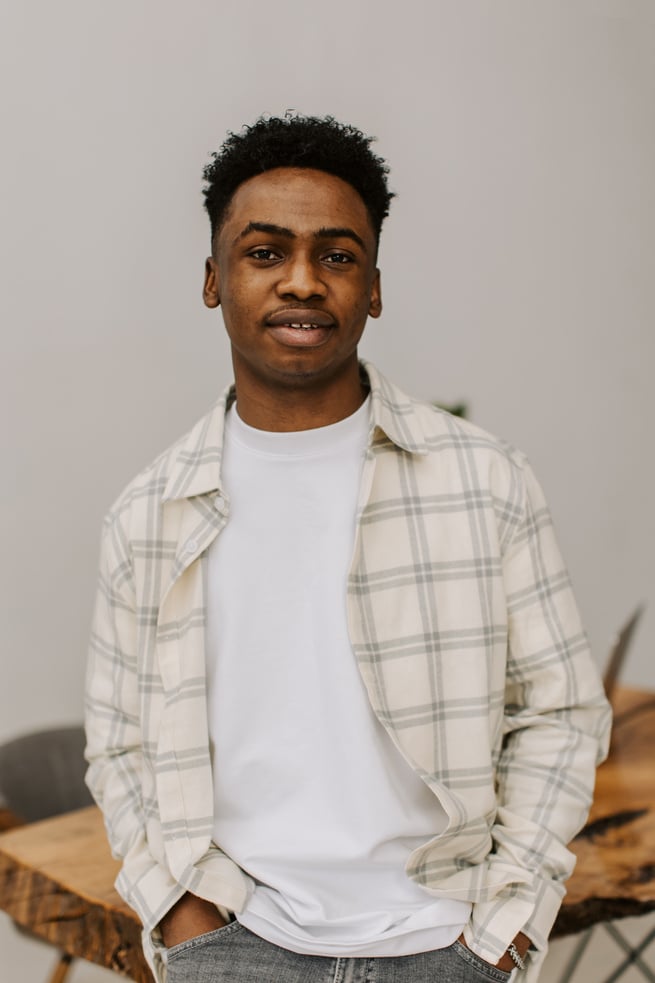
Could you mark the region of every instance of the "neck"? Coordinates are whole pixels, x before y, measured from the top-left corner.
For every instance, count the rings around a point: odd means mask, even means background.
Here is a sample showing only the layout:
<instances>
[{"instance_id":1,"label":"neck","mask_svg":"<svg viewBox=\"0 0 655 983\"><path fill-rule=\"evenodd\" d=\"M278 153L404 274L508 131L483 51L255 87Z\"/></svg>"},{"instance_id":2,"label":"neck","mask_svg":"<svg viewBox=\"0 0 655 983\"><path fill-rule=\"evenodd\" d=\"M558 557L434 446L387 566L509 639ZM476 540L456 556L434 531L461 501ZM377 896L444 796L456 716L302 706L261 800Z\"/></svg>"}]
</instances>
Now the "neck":
<instances>
[{"instance_id":1,"label":"neck","mask_svg":"<svg viewBox=\"0 0 655 983\"><path fill-rule=\"evenodd\" d=\"M285 385L275 388L271 386L252 385L249 379L244 379L241 373L235 372L237 400L240 418L247 424L257 429L278 432L297 432L331 425L353 414L363 403L367 395L367 389L363 384L357 367L356 375L322 384L313 381L303 380L295 385Z\"/></svg>"}]
</instances>

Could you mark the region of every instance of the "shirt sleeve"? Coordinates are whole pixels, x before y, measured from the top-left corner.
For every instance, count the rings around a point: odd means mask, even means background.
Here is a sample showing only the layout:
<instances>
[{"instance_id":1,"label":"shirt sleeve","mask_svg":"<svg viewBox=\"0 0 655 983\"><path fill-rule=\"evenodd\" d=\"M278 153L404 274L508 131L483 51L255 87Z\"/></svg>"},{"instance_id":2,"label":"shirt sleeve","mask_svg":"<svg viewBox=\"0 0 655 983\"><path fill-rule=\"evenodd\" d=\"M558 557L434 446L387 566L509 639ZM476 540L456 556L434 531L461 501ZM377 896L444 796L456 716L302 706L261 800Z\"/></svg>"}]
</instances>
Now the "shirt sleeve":
<instances>
[{"instance_id":1,"label":"shirt sleeve","mask_svg":"<svg viewBox=\"0 0 655 983\"><path fill-rule=\"evenodd\" d=\"M142 792L142 743L137 672L137 617L129 550L119 521L115 518L106 522L103 532L98 587L92 628L86 687L85 714L88 768L87 783L104 816L107 833L113 855L124 862L115 887L128 904L135 909L147 931L152 931L164 914L185 893L168 870L152 856L147 839L145 810Z\"/></svg>"},{"instance_id":2,"label":"shirt sleeve","mask_svg":"<svg viewBox=\"0 0 655 983\"><path fill-rule=\"evenodd\" d=\"M573 870L575 858L566 846L584 824L591 804L596 766L607 755L611 714L597 670L591 656L543 494L528 464L524 465L524 505L521 518L503 559L503 573L509 620L509 637L503 744L496 771L498 809L492 833L494 847L488 858L489 883L505 884L491 899L474 904L472 918L465 934L468 945L484 958L495 963L517 932L524 931L537 949L544 949L564 893L564 882Z\"/></svg>"}]
</instances>

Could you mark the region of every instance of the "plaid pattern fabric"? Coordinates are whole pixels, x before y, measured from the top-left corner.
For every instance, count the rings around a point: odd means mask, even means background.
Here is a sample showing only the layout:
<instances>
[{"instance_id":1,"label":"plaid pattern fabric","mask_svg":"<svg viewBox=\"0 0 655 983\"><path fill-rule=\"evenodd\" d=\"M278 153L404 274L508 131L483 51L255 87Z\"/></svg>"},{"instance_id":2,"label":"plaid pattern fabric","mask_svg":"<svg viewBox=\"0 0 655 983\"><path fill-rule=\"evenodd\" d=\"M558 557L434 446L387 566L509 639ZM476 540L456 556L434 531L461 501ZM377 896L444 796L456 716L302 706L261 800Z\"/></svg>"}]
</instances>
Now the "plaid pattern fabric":
<instances>
[{"instance_id":1,"label":"plaid pattern fabric","mask_svg":"<svg viewBox=\"0 0 655 983\"><path fill-rule=\"evenodd\" d=\"M405 396L367 364L372 399L369 443L361 482L353 560L347 587L350 639L374 711L405 758L436 794L450 819L446 830L410 855L407 873L433 895L473 901L473 915L465 934L469 945L481 957L495 963L517 932L524 929L542 955L574 861L565 845L584 823L591 800L595 767L608 748L609 711L590 655L541 491L523 455L468 423ZM152 933L162 916L186 889L237 912L246 899L246 881L240 869L211 841L213 806L205 688L205 551L229 519L229 501L220 480L224 412L235 392L228 389L210 414L131 483L106 517L87 686L88 783L104 813L111 847L124 862L116 887L143 920L145 950L160 980L165 975ZM535 980L541 958L537 953L523 979ZM249 708L243 708L245 738Z\"/></svg>"}]
</instances>

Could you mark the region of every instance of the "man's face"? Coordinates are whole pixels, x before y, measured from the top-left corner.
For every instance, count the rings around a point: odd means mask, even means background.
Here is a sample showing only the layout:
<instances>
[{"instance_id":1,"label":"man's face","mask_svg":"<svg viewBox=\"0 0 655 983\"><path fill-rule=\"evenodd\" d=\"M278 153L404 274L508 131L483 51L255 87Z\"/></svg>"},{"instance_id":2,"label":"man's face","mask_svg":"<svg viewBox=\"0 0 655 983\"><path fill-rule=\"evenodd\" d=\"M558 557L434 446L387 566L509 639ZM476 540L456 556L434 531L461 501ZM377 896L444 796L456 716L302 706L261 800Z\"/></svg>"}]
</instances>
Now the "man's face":
<instances>
[{"instance_id":1,"label":"man's face","mask_svg":"<svg viewBox=\"0 0 655 983\"><path fill-rule=\"evenodd\" d=\"M231 343L237 389L241 385L267 391L320 385L347 377L358 378L357 346L368 316L378 317L381 311L379 272L375 266L376 240L367 210L358 193L347 183L323 171L280 167L252 178L237 188L206 266L204 300L208 307L220 306Z\"/></svg>"}]
</instances>

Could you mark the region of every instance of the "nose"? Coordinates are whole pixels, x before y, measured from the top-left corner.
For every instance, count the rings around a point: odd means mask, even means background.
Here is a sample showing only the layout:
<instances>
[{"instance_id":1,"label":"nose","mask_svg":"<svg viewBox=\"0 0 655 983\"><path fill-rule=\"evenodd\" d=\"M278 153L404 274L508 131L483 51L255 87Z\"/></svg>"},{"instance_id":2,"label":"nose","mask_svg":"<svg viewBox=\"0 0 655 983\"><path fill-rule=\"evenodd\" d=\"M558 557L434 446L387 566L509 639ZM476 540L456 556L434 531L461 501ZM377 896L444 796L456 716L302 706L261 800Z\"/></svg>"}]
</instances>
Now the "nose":
<instances>
[{"instance_id":1,"label":"nose","mask_svg":"<svg viewBox=\"0 0 655 983\"><path fill-rule=\"evenodd\" d=\"M283 274L278 284L278 293L282 296L290 296L300 300L305 300L315 297L325 297L327 292L326 286L321 276L320 267L308 256L297 256L284 264Z\"/></svg>"}]
</instances>

